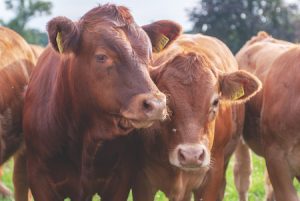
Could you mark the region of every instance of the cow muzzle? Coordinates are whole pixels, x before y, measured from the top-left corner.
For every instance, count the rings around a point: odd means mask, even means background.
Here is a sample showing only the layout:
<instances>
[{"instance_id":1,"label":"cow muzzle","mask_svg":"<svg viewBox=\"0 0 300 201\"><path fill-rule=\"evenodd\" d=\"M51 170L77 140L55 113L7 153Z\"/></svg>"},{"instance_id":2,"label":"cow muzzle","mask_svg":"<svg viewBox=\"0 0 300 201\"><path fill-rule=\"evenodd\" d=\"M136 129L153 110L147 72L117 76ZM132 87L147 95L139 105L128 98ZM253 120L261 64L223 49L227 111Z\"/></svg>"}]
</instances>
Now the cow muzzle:
<instances>
[{"instance_id":1,"label":"cow muzzle","mask_svg":"<svg viewBox=\"0 0 300 201\"><path fill-rule=\"evenodd\" d=\"M210 155L207 148L202 144L179 144L169 155L169 160L171 164L185 170L189 171L198 170L202 168L208 168L210 163Z\"/></svg>"},{"instance_id":2,"label":"cow muzzle","mask_svg":"<svg viewBox=\"0 0 300 201\"><path fill-rule=\"evenodd\" d=\"M154 94L139 94L132 98L127 108L125 109L121 109L121 114L123 118L120 123L124 126L129 127L127 126L131 126L135 128L145 128L150 126L156 121L161 121L167 118L167 114L166 97L163 93L159 92L158 92Z\"/></svg>"}]
</instances>

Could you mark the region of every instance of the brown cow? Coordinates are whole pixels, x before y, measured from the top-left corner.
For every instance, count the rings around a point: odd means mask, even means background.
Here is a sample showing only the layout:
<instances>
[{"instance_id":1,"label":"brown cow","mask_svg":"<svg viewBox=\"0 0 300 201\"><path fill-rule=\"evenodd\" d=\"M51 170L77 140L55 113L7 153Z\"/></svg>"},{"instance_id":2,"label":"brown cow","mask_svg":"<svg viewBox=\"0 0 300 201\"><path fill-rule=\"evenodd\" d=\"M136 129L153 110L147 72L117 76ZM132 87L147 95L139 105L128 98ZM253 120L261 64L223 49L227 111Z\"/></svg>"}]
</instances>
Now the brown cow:
<instances>
[{"instance_id":1,"label":"brown cow","mask_svg":"<svg viewBox=\"0 0 300 201\"><path fill-rule=\"evenodd\" d=\"M298 122L300 118L300 108L299 104L300 96L299 90L300 82L300 68L298 60L300 55L300 49L299 45L280 40L275 39L264 32L260 32L259 34L248 41L236 55L239 65L244 69L255 74L261 80L264 85L262 92L257 94L251 101L246 104L244 138L252 150L259 155L264 157L266 160L267 167L271 182L274 188L275 198L278 201L298 201L297 193L293 185L292 178L300 176L300 164L299 160L300 148L300 137L299 133L300 129Z\"/></svg>"},{"instance_id":2,"label":"brown cow","mask_svg":"<svg viewBox=\"0 0 300 201\"><path fill-rule=\"evenodd\" d=\"M27 84L29 80L29 76L36 62L36 57L33 53L30 47L22 37L10 29L4 27L0 27L0 58L1 56L0 65L0 116L0 166L21 148L23 143L22 128L22 116L23 100L24 88ZM6 196L9 192L2 185L1 190Z\"/></svg>"},{"instance_id":3,"label":"brown cow","mask_svg":"<svg viewBox=\"0 0 300 201\"><path fill-rule=\"evenodd\" d=\"M74 22L64 17L56 17L48 23L49 40L52 46L47 48L40 57L29 83L25 98L23 127L27 149L27 162L29 183L35 201L53 201L62 200L67 197L73 200L90 200L93 194L97 192L96 188L97 184L97 155L101 150L103 141L128 133L134 128L148 127L155 121L164 119L166 115L166 97L157 88L152 81L147 70L150 64L152 48L156 51L161 50L177 37L181 30L180 26L170 21L162 21L145 26L145 31L140 27L136 25L128 9L124 7L108 4L94 8L86 13L78 22Z\"/></svg>"},{"instance_id":4,"label":"brown cow","mask_svg":"<svg viewBox=\"0 0 300 201\"><path fill-rule=\"evenodd\" d=\"M224 162L224 149L233 134L237 132L239 112L236 103L243 103L256 93L260 88L260 82L249 73L237 70L237 64L233 55L223 43L215 38L198 34L199 35L183 35L178 39L165 51L156 56L154 64L161 66L152 71L152 75L159 89L169 96L168 106L171 112L170 119L138 133L140 169L133 190L134 201L152 201L157 190L163 191L171 201L187 201L191 199L191 192L199 188L194 200L216 200L222 181Z\"/></svg>"}]
</instances>

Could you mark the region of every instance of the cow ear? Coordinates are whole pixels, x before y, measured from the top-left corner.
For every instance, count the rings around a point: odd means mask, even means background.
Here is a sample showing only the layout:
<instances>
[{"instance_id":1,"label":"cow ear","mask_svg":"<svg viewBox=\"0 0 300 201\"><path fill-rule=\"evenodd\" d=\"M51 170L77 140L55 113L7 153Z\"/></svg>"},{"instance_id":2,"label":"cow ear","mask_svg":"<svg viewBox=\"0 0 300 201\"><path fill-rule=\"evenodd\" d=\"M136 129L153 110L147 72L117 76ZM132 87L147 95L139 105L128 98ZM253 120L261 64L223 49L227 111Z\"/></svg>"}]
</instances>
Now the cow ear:
<instances>
[{"instance_id":1,"label":"cow ear","mask_svg":"<svg viewBox=\"0 0 300 201\"><path fill-rule=\"evenodd\" d=\"M164 20L160 20L162 21L157 21L153 23L143 26L142 27L144 30L148 35L151 41L152 45L153 52L159 52L166 48L167 47L180 35L182 31L182 27L179 24L172 21Z\"/></svg>"},{"instance_id":2,"label":"cow ear","mask_svg":"<svg viewBox=\"0 0 300 201\"><path fill-rule=\"evenodd\" d=\"M246 102L246 101L260 91L262 87L262 83L261 82L258 78L251 74L245 71L240 70L229 74L221 75L220 74L219 79L221 94L221 99L226 101L240 103Z\"/></svg>"},{"instance_id":3,"label":"cow ear","mask_svg":"<svg viewBox=\"0 0 300 201\"><path fill-rule=\"evenodd\" d=\"M78 42L80 37L80 33L78 27L74 22L69 19L65 17L56 17L49 21L47 25L47 31L49 36L49 40L52 45L53 48L60 53L63 53L76 52L78 46Z\"/></svg>"}]
</instances>

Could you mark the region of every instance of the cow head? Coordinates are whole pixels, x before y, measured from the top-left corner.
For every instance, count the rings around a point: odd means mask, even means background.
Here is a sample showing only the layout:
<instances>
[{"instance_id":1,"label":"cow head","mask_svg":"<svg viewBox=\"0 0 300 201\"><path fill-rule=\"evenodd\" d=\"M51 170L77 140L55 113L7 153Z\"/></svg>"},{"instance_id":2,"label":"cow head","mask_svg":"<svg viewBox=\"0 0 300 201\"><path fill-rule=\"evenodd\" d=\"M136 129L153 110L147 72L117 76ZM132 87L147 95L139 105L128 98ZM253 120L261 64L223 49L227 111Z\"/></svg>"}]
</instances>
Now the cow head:
<instances>
[{"instance_id":1,"label":"cow head","mask_svg":"<svg viewBox=\"0 0 300 201\"><path fill-rule=\"evenodd\" d=\"M229 104L241 103L247 100L259 90L261 86L259 80L250 74L244 71L238 71L228 74L224 74L214 68L205 56L192 52L190 53L181 53L174 57L160 67L153 70L151 74L157 84L158 88L168 96L168 106L171 111L170 120L161 123L163 131L162 136L164 142L169 153L169 162L175 166L185 170L197 170L202 168L207 169L210 163L210 153L213 143L216 120L220 107Z\"/></svg>"},{"instance_id":2,"label":"cow head","mask_svg":"<svg viewBox=\"0 0 300 201\"><path fill-rule=\"evenodd\" d=\"M173 41L181 33L181 27L176 23L169 21L162 21L147 25L144 32L142 27L137 26L134 21L127 8L108 4L93 9L84 15L78 22L74 22L64 17L59 17L55 18L48 23L48 27L49 39L54 49L61 56L63 62L67 63L72 67L68 70L70 74L69 82L73 89L74 96L78 99L84 99L83 106L86 111L91 110L94 112L106 113L118 119L118 128L126 133L132 128L149 127L155 120L163 120L166 116L166 98L164 94L159 91L149 76L148 68L150 64L152 55L152 49L157 51L161 50Z\"/></svg>"}]
</instances>

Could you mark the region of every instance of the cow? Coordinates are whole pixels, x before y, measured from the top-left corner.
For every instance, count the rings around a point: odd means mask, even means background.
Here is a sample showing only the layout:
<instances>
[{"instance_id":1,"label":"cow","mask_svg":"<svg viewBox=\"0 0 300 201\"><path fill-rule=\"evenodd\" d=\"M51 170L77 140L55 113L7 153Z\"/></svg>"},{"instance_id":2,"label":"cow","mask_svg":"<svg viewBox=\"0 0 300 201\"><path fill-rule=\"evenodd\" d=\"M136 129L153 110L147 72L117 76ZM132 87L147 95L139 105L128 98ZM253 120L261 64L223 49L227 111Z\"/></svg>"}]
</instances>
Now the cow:
<instances>
[{"instance_id":1,"label":"cow","mask_svg":"<svg viewBox=\"0 0 300 201\"><path fill-rule=\"evenodd\" d=\"M248 146L257 154L265 158L268 172L274 191L276 201L282 201L286 200L293 201L298 201L297 192L293 186L292 179L300 175L299 150L300 128L298 123L300 111L299 102L299 88L300 72L298 59L300 52L299 45L285 41L276 39L265 32L259 32L256 36L252 37L239 51L236 55L237 60L241 68L256 75L260 79L263 84L263 90L246 103L244 132L243 135ZM272 199L272 193L267 196Z\"/></svg>"},{"instance_id":2,"label":"cow","mask_svg":"<svg viewBox=\"0 0 300 201\"><path fill-rule=\"evenodd\" d=\"M167 114L166 105L166 96L159 91L151 79L148 71L152 55L152 50L157 52L169 46L181 32L181 28L177 23L169 21L161 21L150 24L142 28L137 26L127 7L105 4L96 7L87 12L76 23L65 17L57 17L48 22L47 29L51 46L47 47L39 58L37 65L33 72L26 91L23 114L23 126L27 152L27 169L29 184L34 200L41 201L63 200L67 198L74 200L90 200L93 194L97 192L97 157L102 148L102 143L118 136L126 135L135 128L143 128L151 126L154 122L165 119Z\"/></svg>"},{"instance_id":3,"label":"cow","mask_svg":"<svg viewBox=\"0 0 300 201\"><path fill-rule=\"evenodd\" d=\"M4 27L0 27L0 58L1 56L0 65L0 117L0 165L2 165L11 157L23 149L24 145L22 131L22 114L24 90L29 81L29 77L35 65L37 58L32 51L30 46L19 34L8 28ZM8 196L10 193L6 187L1 184L1 194Z\"/></svg>"},{"instance_id":4,"label":"cow","mask_svg":"<svg viewBox=\"0 0 300 201\"><path fill-rule=\"evenodd\" d=\"M238 130L240 119L239 104L243 103L260 90L261 84L257 78L244 71L239 71L235 58L225 44L216 38L199 34L193 35L181 35L167 50L155 55L154 60L154 66L159 66L151 69L151 76L159 89L168 96L168 106L170 115L166 121L154 124L152 127L135 131L136 142L138 146L138 163L138 169L135 181L132 188L134 201L152 201L156 192L161 189L171 201L190 201L193 190L195 193L195 200L216 201L221 186L224 164L225 147L233 135Z\"/></svg>"}]
</instances>

